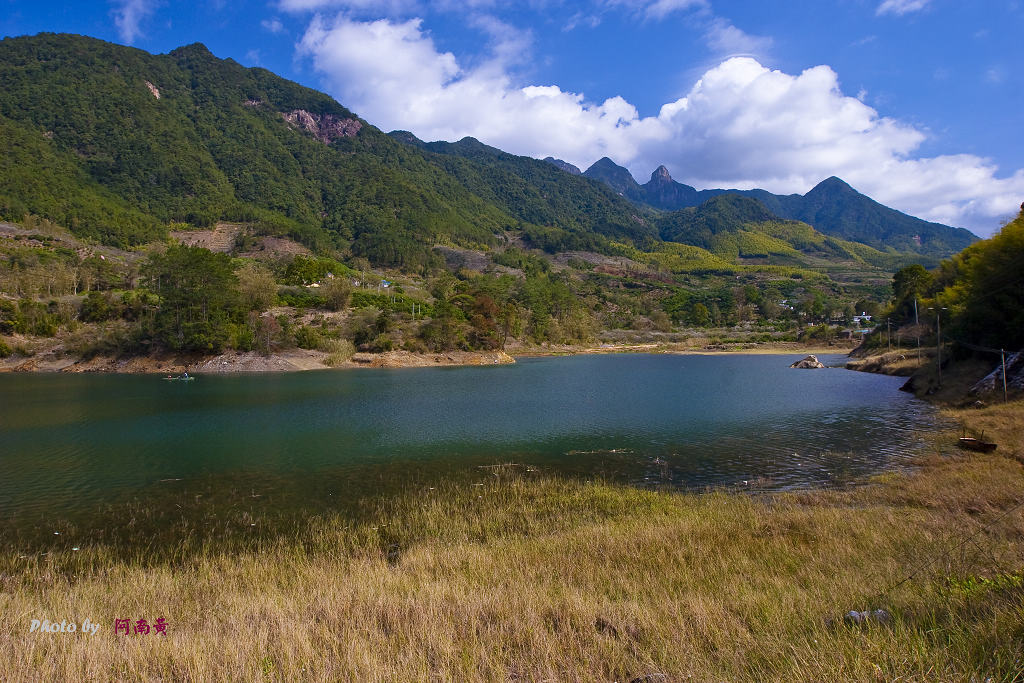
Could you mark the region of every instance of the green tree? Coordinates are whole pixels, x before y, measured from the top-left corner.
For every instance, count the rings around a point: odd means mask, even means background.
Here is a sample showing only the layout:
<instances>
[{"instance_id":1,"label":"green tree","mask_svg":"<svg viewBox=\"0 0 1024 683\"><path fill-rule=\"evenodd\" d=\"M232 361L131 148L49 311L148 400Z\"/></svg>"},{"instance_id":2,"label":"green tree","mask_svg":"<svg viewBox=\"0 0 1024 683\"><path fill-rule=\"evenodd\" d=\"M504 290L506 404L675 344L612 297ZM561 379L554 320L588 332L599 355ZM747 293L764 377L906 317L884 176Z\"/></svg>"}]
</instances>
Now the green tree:
<instances>
[{"instance_id":1,"label":"green tree","mask_svg":"<svg viewBox=\"0 0 1024 683\"><path fill-rule=\"evenodd\" d=\"M934 281L933 275L920 264L914 264L901 269L894 275L892 285L894 297L892 312L895 317L906 320L912 318L915 300L923 298L929 293Z\"/></svg>"},{"instance_id":2,"label":"green tree","mask_svg":"<svg viewBox=\"0 0 1024 683\"><path fill-rule=\"evenodd\" d=\"M692 312L690 317L693 324L700 327L709 327L712 321L712 316L707 306L702 303L696 303L693 307Z\"/></svg>"},{"instance_id":3,"label":"green tree","mask_svg":"<svg viewBox=\"0 0 1024 683\"><path fill-rule=\"evenodd\" d=\"M154 322L156 338L172 349L218 352L224 348L231 336L229 322L239 309L238 280L233 270L230 258L225 254L211 252L203 248L174 245L162 254L156 253L151 256L145 270L153 291L161 298Z\"/></svg>"},{"instance_id":4,"label":"green tree","mask_svg":"<svg viewBox=\"0 0 1024 683\"><path fill-rule=\"evenodd\" d=\"M352 288L346 277L335 277L326 279L320 289L321 293L325 300L327 308L333 311L340 311L347 308L351 298Z\"/></svg>"},{"instance_id":5,"label":"green tree","mask_svg":"<svg viewBox=\"0 0 1024 683\"><path fill-rule=\"evenodd\" d=\"M991 347L1019 350L1024 346L1024 209L1019 216L990 239L974 244L953 258L958 279L940 295L939 299L950 304L953 315L951 331L966 341Z\"/></svg>"},{"instance_id":6,"label":"green tree","mask_svg":"<svg viewBox=\"0 0 1024 683\"><path fill-rule=\"evenodd\" d=\"M274 304L278 289L274 276L266 266L256 262L248 261L237 270L238 285L241 305L247 311L254 311L263 312Z\"/></svg>"}]
</instances>

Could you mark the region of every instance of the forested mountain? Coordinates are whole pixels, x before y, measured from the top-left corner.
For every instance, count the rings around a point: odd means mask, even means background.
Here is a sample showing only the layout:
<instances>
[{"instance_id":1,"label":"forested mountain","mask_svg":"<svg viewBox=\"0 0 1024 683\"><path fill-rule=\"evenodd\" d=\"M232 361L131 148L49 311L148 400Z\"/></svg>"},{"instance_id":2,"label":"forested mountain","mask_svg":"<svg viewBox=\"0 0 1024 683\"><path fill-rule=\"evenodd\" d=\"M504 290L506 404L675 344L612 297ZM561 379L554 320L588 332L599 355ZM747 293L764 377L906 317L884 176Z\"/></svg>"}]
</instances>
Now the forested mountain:
<instances>
[{"instance_id":1,"label":"forested mountain","mask_svg":"<svg viewBox=\"0 0 1024 683\"><path fill-rule=\"evenodd\" d=\"M396 139L430 153L424 158L456 179L475 194L494 204L519 220L528 238L537 246L550 251L600 248L603 238L625 240L643 246L658 236L644 211L624 200L602 183L560 169L549 162L507 153L468 137L456 142L422 142L410 133L399 131L390 134Z\"/></svg>"},{"instance_id":2,"label":"forested mountain","mask_svg":"<svg viewBox=\"0 0 1024 683\"><path fill-rule=\"evenodd\" d=\"M780 265L799 265L807 263L807 258L839 261L858 262L879 267L890 267L895 263L893 255L862 244L824 235L806 223L784 219L772 213L759 200L736 194L728 193L712 197L699 206L663 214L656 219L660 236L663 240L701 247L721 258L732 261L738 259L760 259L769 264Z\"/></svg>"},{"instance_id":3,"label":"forested mountain","mask_svg":"<svg viewBox=\"0 0 1024 683\"><path fill-rule=\"evenodd\" d=\"M451 176L425 161L422 153L387 137L326 95L284 80L263 69L247 69L230 60L220 60L196 44L159 56L89 38L46 34L28 38L7 38L0 43L0 125L13 145L4 158L0 186L0 214L15 221L32 212L71 227L77 234L120 245L138 244L163 234L171 221L204 226L221 219L254 222L264 231L289 234L310 245L346 244L357 254L384 264L415 267L430 259L432 245L440 240L487 245L497 232L515 225L516 219L472 193Z\"/></svg>"},{"instance_id":4,"label":"forested mountain","mask_svg":"<svg viewBox=\"0 0 1024 683\"><path fill-rule=\"evenodd\" d=\"M698 206L713 197L724 194L738 194L756 199L778 217L808 223L823 234L868 245L881 251L900 252L916 255L931 263L957 252L978 239L967 230L929 222L907 215L883 205L858 192L839 178L831 177L823 181L805 195L776 195L761 189L745 190L710 189L701 191L673 180L664 166L659 166L647 184L639 185L628 170L603 157L585 171L584 175L604 182L621 195L638 204L669 211Z\"/></svg>"},{"instance_id":5,"label":"forested mountain","mask_svg":"<svg viewBox=\"0 0 1024 683\"><path fill-rule=\"evenodd\" d=\"M469 138L454 142L423 142L407 131L386 135L326 95L264 71L217 58L197 43L160 56L82 36L43 34L0 41L0 132L10 144L0 160L0 218L16 221L33 214L69 227L76 235L119 246L137 245L166 236L168 228L208 226L222 220L244 223L257 233L288 235L315 249L366 257L371 263L418 272L443 264L434 248L438 243L487 251L515 239L552 253L578 250L621 255L624 248L655 252L663 240L699 247L721 259L754 258L807 265L798 255L879 265L885 260L874 250L837 242L835 238L864 243L899 257L949 255L970 241L970 233L913 219L876 203L833 178L801 197L747 190L747 202L727 200L696 208L726 191L701 191L675 182L662 166L643 187L610 159L601 159L583 174L564 162L512 155ZM824 236L796 224L794 220L809 222ZM682 206L695 209L661 213Z\"/></svg>"}]
</instances>

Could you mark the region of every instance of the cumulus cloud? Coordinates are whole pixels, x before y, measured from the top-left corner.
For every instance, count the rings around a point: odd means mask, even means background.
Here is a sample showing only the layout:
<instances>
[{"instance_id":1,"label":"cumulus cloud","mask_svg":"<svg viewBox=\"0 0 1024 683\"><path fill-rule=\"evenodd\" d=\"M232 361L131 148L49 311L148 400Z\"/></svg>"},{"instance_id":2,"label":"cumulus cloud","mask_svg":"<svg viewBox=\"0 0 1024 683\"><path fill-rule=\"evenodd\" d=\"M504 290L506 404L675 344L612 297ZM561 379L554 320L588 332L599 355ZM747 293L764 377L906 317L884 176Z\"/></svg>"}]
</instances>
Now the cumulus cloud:
<instances>
[{"instance_id":1,"label":"cumulus cloud","mask_svg":"<svg viewBox=\"0 0 1024 683\"><path fill-rule=\"evenodd\" d=\"M876 15L893 14L900 16L913 12L922 10L930 4L931 0L883 0L876 10Z\"/></svg>"},{"instance_id":2,"label":"cumulus cloud","mask_svg":"<svg viewBox=\"0 0 1024 683\"><path fill-rule=\"evenodd\" d=\"M511 45L526 40L499 22L487 24L493 42L491 58L468 68L451 53L439 51L419 20L361 22L344 15L332 19L314 18L298 48L322 75L326 87L336 98L385 130L404 128L427 140L456 140L468 135L511 152L537 157L554 155L584 168L603 155L627 167L642 181L655 166L664 163L678 180L700 187L761 187L778 193L805 192L827 176L836 175L885 204L925 218L990 233L1000 218L1012 213L1024 196L1024 169L1004 178L990 161L973 155L913 157L927 135L913 126L883 116L865 103L842 92L837 75L829 66L818 66L794 75L767 68L751 57L731 57L705 73L683 98L664 104L657 115L642 117L634 105L619 96L597 103L553 85L521 85L510 75Z\"/></svg>"},{"instance_id":3,"label":"cumulus cloud","mask_svg":"<svg viewBox=\"0 0 1024 683\"><path fill-rule=\"evenodd\" d=\"M141 23L154 12L158 3L154 0L116 0L112 11L119 36L126 43L131 44L143 34Z\"/></svg>"}]
</instances>

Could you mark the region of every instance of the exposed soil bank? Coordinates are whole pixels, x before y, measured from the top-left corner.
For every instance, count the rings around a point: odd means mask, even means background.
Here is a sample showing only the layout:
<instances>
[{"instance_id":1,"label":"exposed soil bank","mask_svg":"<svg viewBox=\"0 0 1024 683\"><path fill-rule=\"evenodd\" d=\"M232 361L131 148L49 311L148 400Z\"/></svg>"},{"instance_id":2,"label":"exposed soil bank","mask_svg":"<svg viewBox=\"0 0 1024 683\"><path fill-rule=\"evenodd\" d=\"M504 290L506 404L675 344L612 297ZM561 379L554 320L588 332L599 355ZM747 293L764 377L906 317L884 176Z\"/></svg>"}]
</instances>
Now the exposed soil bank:
<instances>
[{"instance_id":1,"label":"exposed soil bank","mask_svg":"<svg viewBox=\"0 0 1024 683\"><path fill-rule=\"evenodd\" d=\"M799 355L816 354L847 354L853 349L853 345L839 344L833 346L811 345L799 342L746 342L700 345L670 343L606 344L595 346L580 346L554 345L543 347L525 347L509 350L513 355L524 357L558 355L628 353L655 353L709 355L732 354L777 354L782 355L795 354Z\"/></svg>"},{"instance_id":2,"label":"exposed soil bank","mask_svg":"<svg viewBox=\"0 0 1024 683\"><path fill-rule=\"evenodd\" d=\"M901 389L931 402L944 405L980 407L989 403L1000 403L1020 396L1024 391L1024 370L1018 356L1010 354L1006 372L1005 395L1003 388L1003 379L999 355L975 355L957 358L949 348L943 349L941 369L939 365L937 349L931 347L919 350L893 351L869 355L869 351L858 349L853 353L854 359L845 364L848 369L910 378Z\"/></svg>"},{"instance_id":3,"label":"exposed soil bank","mask_svg":"<svg viewBox=\"0 0 1024 683\"><path fill-rule=\"evenodd\" d=\"M144 356L98 356L88 359L77 359L67 354L62 346L57 345L49 349L39 350L30 357L16 355L0 360L0 372L94 372L178 374L182 373L265 372L281 372L330 369L326 362L329 354L316 350L291 349L267 355L253 351L248 352L234 351L213 355L159 352ZM719 354L739 353L748 354L846 354L852 348L847 345L824 346L803 344L798 342L769 342L765 343L734 343L697 346L685 343L602 344L597 346L555 345L540 347L514 347L504 351L457 351L422 353L398 350L381 353L356 353L346 361L333 367L337 369L362 367L387 368L506 364L515 362L515 357L624 353Z\"/></svg>"},{"instance_id":4,"label":"exposed soil bank","mask_svg":"<svg viewBox=\"0 0 1024 683\"><path fill-rule=\"evenodd\" d=\"M86 360L77 360L56 352L36 355L30 358L13 357L0 361L0 372L99 372L179 374L185 372L193 374L239 372L282 372L331 369L326 363L327 353L313 350L291 349L269 355L253 352L234 351L211 356L192 354L161 353L145 356L117 357L99 356ZM407 351L392 351L378 354L357 353L334 369L366 367L383 368L506 364L515 362L514 358L501 351L481 352L412 353Z\"/></svg>"},{"instance_id":5,"label":"exposed soil bank","mask_svg":"<svg viewBox=\"0 0 1024 683\"><path fill-rule=\"evenodd\" d=\"M908 377L925 365L932 361L935 356L935 348L925 348L918 350L899 350L886 352L875 355L862 356L849 361L846 365L847 369L896 376L904 376Z\"/></svg>"}]
</instances>

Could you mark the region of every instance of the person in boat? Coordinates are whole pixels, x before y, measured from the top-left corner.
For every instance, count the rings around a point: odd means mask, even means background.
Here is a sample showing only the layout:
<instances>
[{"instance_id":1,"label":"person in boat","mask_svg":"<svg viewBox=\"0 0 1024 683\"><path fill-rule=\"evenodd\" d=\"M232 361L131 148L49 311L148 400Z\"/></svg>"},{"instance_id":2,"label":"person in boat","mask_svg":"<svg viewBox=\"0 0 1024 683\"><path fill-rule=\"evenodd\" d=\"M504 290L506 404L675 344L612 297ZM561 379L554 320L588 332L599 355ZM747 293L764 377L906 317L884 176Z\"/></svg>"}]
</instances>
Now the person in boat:
<instances>
[{"instance_id":1,"label":"person in boat","mask_svg":"<svg viewBox=\"0 0 1024 683\"><path fill-rule=\"evenodd\" d=\"M189 377L187 371L186 371L183 376L186 380Z\"/></svg>"}]
</instances>

